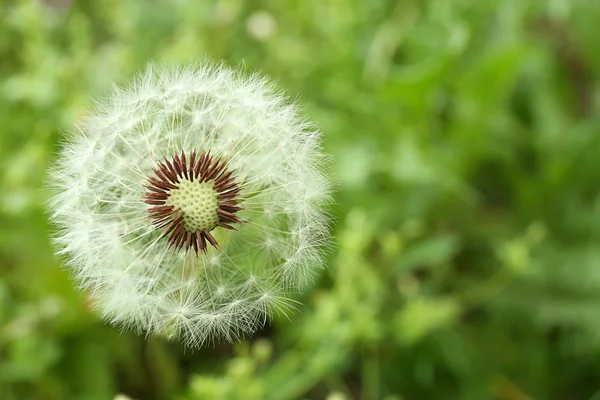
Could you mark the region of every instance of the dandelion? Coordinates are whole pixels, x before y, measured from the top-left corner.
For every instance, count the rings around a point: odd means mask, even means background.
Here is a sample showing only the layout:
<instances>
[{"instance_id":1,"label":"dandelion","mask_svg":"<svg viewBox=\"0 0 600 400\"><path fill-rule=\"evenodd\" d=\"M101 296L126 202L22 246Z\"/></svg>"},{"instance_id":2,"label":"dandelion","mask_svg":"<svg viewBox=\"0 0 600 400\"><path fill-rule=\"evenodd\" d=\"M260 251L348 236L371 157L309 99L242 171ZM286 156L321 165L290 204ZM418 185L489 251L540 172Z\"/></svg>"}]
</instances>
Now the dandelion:
<instances>
[{"instance_id":1,"label":"dandelion","mask_svg":"<svg viewBox=\"0 0 600 400\"><path fill-rule=\"evenodd\" d=\"M216 340L234 341L257 330L276 313L288 314L297 307L292 295L312 280L323 264L323 251L328 241L328 219L324 208L330 200L330 183L321 170L326 158L321 149L321 134L297 114L297 107L259 76L246 77L224 66L197 66L168 69L148 68L127 87L117 88L86 117L69 137L50 176L54 195L50 204L52 219L59 228L55 241L75 279L88 294L105 319L125 329L177 338L193 348Z\"/></svg>"}]
</instances>

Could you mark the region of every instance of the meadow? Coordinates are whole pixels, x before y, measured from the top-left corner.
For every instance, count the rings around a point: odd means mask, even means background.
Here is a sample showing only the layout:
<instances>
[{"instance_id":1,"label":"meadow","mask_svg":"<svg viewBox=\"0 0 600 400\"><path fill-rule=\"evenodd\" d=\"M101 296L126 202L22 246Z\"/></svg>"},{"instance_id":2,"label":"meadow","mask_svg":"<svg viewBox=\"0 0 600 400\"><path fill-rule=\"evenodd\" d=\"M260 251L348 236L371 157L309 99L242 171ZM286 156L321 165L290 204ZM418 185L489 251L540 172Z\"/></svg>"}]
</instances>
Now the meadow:
<instances>
[{"instance_id":1,"label":"meadow","mask_svg":"<svg viewBox=\"0 0 600 400\"><path fill-rule=\"evenodd\" d=\"M0 9L0 400L123 399L367 400L484 399L513 400L600 400L600 3L596 0L369 0L87 0L1 1ZM129 79L149 62L172 63L215 61L272 77L283 92L302 103L302 113L319 127L332 160L329 173L335 185L331 250L321 277L295 299L304 303L289 319L281 314L260 332L237 343L217 343L192 352L178 342L121 331L103 322L62 266L51 241L53 229L46 214L48 169L54 165L63 133L114 85Z\"/></svg>"}]
</instances>

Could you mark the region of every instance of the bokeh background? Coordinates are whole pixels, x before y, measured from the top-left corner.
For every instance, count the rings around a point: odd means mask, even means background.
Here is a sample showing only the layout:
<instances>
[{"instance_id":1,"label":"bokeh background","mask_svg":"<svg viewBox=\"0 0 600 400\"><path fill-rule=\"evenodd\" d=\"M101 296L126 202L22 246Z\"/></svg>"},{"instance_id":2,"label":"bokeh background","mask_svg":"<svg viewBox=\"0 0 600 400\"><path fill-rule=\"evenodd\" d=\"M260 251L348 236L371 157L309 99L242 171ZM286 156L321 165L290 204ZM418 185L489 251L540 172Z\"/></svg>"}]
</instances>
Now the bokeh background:
<instances>
[{"instance_id":1,"label":"bokeh background","mask_svg":"<svg viewBox=\"0 0 600 400\"><path fill-rule=\"evenodd\" d=\"M325 399L329 400L472 399L600 399L600 22L600 3L596 0L289 0L171 0L2 0L0 10L0 400L114 399L118 394L134 399ZM113 83L128 79L149 61L170 63L218 59L272 76L289 95L302 101L305 114L324 131L326 149L334 156L331 171L337 185L333 250L324 276L298 298L305 304L290 322L282 316L255 336L235 345L225 343L193 352L159 338L147 339L106 326L76 290L51 249L49 224L44 213L46 169L55 161L61 135L92 105L90 98L105 95Z\"/></svg>"}]
</instances>

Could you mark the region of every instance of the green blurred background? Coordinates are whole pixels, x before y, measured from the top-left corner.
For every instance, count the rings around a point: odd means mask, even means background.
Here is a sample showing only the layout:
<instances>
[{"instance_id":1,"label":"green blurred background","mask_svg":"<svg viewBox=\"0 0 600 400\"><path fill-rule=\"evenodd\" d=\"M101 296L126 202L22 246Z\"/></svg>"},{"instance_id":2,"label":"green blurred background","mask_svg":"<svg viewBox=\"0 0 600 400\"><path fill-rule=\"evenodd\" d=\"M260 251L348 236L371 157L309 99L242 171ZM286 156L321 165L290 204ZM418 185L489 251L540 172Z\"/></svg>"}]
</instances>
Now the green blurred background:
<instances>
[{"instance_id":1,"label":"green blurred background","mask_svg":"<svg viewBox=\"0 0 600 400\"><path fill-rule=\"evenodd\" d=\"M600 2L596 0L290 0L160 0L0 0L0 399L114 399L119 393L135 399L328 399L500 399L600 399ZM306 115L323 129L337 187L333 233L337 244L329 259L330 268L299 299L305 304L291 321L279 317L263 331L239 344L222 344L192 352L178 344L119 332L103 323L73 286L52 250L43 206L49 194L43 187L47 169L54 162L62 133L91 106L90 97L105 95L113 83L128 79L148 62L186 62L218 59L272 76L290 96L300 98Z\"/></svg>"}]
</instances>

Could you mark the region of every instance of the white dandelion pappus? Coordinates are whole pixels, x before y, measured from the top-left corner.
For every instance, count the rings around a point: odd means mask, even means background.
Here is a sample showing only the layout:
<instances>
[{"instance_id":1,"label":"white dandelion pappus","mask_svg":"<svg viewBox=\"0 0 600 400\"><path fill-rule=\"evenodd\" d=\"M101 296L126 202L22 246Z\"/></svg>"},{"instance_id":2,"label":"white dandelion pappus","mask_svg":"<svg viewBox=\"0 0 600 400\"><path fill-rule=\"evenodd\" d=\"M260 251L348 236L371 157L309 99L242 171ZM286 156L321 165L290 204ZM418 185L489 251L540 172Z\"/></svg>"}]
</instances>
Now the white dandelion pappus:
<instances>
[{"instance_id":1,"label":"white dandelion pappus","mask_svg":"<svg viewBox=\"0 0 600 400\"><path fill-rule=\"evenodd\" d=\"M181 339L187 346L196 347L215 340L233 341L258 329L275 313L287 313L295 308L291 294L304 286L324 264L322 253L329 239L327 215L324 208L330 200L330 183L322 171L326 158L321 149L321 134L297 114L297 107L256 74L248 78L224 66L195 66L171 68L147 68L129 87L115 89L76 128L76 133L68 137L50 179L55 193L50 204L52 218L59 229L56 240L71 272L109 322L127 329Z\"/></svg>"}]
</instances>

